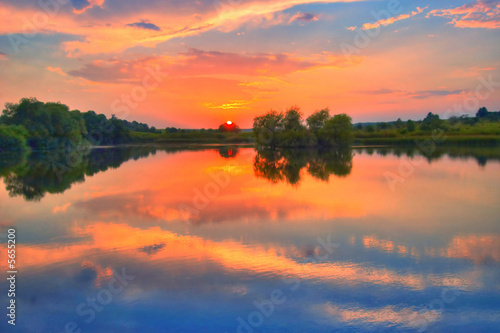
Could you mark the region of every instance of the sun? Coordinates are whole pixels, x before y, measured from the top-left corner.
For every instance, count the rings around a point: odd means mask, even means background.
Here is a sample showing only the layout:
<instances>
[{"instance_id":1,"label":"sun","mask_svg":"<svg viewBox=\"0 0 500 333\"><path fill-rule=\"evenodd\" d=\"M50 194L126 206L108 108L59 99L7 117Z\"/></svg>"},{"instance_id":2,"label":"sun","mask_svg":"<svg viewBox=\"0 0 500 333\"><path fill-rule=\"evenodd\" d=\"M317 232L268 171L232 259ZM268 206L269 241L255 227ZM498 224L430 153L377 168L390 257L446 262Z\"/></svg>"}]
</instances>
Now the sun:
<instances>
[{"instance_id":1,"label":"sun","mask_svg":"<svg viewBox=\"0 0 500 333\"><path fill-rule=\"evenodd\" d=\"M232 126L232 121L227 121L226 124L230 126L231 124Z\"/></svg>"}]
</instances>

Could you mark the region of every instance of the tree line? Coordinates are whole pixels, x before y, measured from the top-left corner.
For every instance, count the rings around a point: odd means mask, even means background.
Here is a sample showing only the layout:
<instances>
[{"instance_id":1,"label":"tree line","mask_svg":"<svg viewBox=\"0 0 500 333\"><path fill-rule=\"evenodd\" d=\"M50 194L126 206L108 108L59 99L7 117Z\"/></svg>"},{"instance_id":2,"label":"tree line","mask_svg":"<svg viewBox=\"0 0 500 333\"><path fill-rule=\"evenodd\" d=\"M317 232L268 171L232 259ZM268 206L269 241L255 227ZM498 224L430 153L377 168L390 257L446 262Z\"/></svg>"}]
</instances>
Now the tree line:
<instances>
[{"instance_id":1,"label":"tree line","mask_svg":"<svg viewBox=\"0 0 500 333\"><path fill-rule=\"evenodd\" d=\"M19 103L7 103L0 117L0 150L6 150L13 151L30 149L53 149L71 146L104 145L127 143L134 141L131 132L154 133L161 133L154 126L150 127L146 124L135 121L130 122L126 120L119 119L114 115L109 118L103 114L98 114L93 111L81 112L77 110L70 110L68 106L58 102L42 102L34 98L22 98Z\"/></svg>"},{"instance_id":2,"label":"tree line","mask_svg":"<svg viewBox=\"0 0 500 333\"><path fill-rule=\"evenodd\" d=\"M476 135L479 142L485 142L488 138L497 143L500 135L500 112L490 112L484 107L480 108L474 117L465 115L442 120L437 114L429 112L423 120L417 121L412 120L353 125L350 117L344 113L331 116L328 108L315 112L304 120L303 114L296 105L285 112L270 111L254 119L252 133L241 132L235 123L224 123L217 129L188 130L170 127L161 130L143 123L119 119L113 115L109 118L93 111L81 112L77 110L70 110L68 106L58 102L41 102L34 98L23 98L17 103L7 103L0 118L0 151L16 151L66 148L71 147L108 145L143 142L167 143L176 142L212 143L249 142L255 141L258 146L275 147L337 147L350 145L354 139L364 143L374 143L381 138L392 142L407 143L417 137L429 135L437 131L468 140Z\"/></svg>"},{"instance_id":3,"label":"tree line","mask_svg":"<svg viewBox=\"0 0 500 333\"><path fill-rule=\"evenodd\" d=\"M0 150L20 150L31 148L36 150L45 149L52 149L71 146L88 145L113 144L127 142L129 138L129 131L123 121L113 116L108 119L104 114L96 114L93 110L83 113L78 110L69 110L68 106L57 102L41 102L34 98L22 98L19 103L7 103L0 119Z\"/></svg>"},{"instance_id":4,"label":"tree line","mask_svg":"<svg viewBox=\"0 0 500 333\"><path fill-rule=\"evenodd\" d=\"M481 107L473 117L466 114L459 116L453 116L448 119L441 119L439 115L429 112L423 120L416 121L412 120L402 121L400 118L392 122L380 122L372 124L356 124L354 134L356 138L371 138L413 136L429 135L437 131L453 135L500 135L500 112L489 112L486 107Z\"/></svg>"}]
</instances>

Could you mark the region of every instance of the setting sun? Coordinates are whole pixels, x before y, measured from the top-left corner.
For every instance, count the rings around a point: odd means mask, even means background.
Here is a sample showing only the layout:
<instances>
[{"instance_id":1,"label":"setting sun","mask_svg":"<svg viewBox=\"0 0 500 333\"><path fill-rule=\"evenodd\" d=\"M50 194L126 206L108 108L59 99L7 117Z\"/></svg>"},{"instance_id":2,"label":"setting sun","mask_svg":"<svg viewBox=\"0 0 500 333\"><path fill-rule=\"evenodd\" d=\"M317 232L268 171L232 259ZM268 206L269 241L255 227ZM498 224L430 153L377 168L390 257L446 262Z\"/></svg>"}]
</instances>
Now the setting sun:
<instances>
[{"instance_id":1,"label":"setting sun","mask_svg":"<svg viewBox=\"0 0 500 333\"><path fill-rule=\"evenodd\" d=\"M232 121L227 121L226 124L230 126L231 124L232 126Z\"/></svg>"}]
</instances>

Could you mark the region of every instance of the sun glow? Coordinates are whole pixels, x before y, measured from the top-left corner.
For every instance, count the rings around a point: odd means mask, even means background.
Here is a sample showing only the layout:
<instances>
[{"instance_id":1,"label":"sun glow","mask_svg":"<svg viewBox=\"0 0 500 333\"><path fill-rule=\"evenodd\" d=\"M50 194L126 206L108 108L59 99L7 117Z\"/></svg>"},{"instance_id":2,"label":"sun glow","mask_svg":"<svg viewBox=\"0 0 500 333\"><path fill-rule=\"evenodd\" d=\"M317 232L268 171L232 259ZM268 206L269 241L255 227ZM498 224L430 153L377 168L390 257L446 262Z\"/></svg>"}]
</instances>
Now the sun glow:
<instances>
[{"instance_id":1,"label":"sun glow","mask_svg":"<svg viewBox=\"0 0 500 333\"><path fill-rule=\"evenodd\" d=\"M230 126L231 124L232 126L232 121L227 121L226 124Z\"/></svg>"}]
</instances>

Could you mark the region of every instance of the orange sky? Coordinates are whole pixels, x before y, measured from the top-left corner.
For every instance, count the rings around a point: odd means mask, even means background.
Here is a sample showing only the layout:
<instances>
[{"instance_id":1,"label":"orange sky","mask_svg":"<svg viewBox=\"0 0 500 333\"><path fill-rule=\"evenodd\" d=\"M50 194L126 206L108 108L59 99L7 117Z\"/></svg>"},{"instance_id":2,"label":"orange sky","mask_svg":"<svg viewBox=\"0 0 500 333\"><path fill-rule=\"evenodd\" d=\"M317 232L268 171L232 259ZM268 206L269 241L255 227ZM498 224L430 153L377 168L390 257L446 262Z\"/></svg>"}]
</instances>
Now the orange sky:
<instances>
[{"instance_id":1,"label":"orange sky","mask_svg":"<svg viewBox=\"0 0 500 333\"><path fill-rule=\"evenodd\" d=\"M214 128L230 118L244 128L250 128L254 117L272 108L282 110L298 104L306 115L327 106L335 113L348 113L357 121L421 119L430 111L446 115L448 110L473 114L483 105L492 110L500 109L500 96L496 82L500 82L499 5L487 0L441 1L430 3L419 0L390 7L387 2L367 1L252 0L248 1L149 1L145 4L132 1L90 0L73 0L66 4L47 9L27 1L0 0L0 78L0 103L15 102L21 98L33 96L43 101L60 101L82 111L91 109L109 116L113 113L125 119L143 121L160 128L171 126L194 128ZM485 81L493 82L488 88L480 85Z\"/></svg>"}]
</instances>

